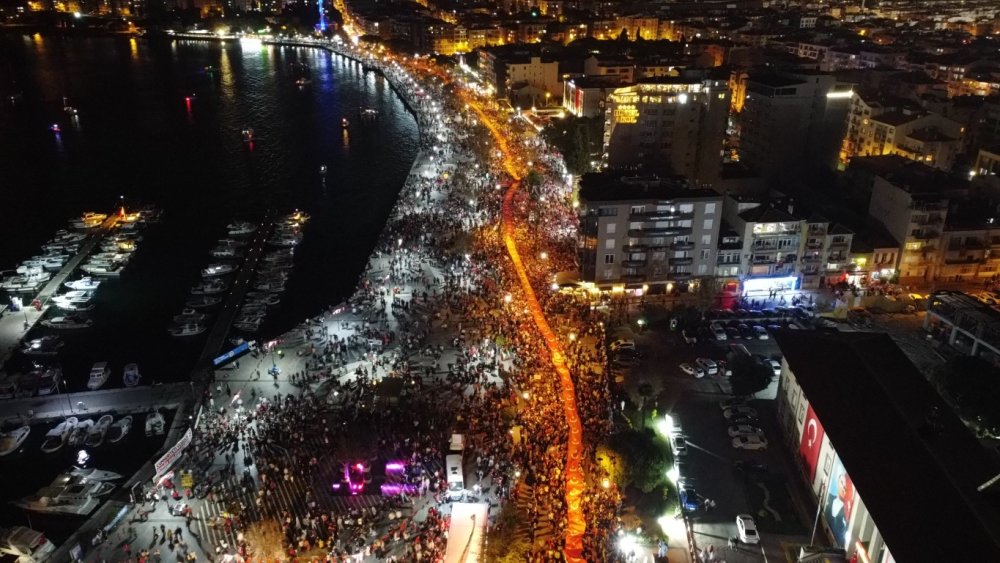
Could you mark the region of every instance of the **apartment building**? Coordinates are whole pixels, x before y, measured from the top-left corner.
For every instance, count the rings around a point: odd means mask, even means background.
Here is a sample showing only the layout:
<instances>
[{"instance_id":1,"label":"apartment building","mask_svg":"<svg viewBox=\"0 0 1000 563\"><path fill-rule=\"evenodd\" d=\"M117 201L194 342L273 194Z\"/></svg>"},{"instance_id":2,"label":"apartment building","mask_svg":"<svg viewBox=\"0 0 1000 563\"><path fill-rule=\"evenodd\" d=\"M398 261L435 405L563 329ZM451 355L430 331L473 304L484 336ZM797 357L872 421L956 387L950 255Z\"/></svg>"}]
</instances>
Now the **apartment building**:
<instances>
[{"instance_id":1,"label":"apartment building","mask_svg":"<svg viewBox=\"0 0 1000 563\"><path fill-rule=\"evenodd\" d=\"M666 168L669 173L684 176L696 185L712 184L718 180L725 127L730 103L728 86L726 80L704 79L662 78L618 88L608 95L604 136L604 163L609 168L642 168L653 170Z\"/></svg>"},{"instance_id":2,"label":"apartment building","mask_svg":"<svg viewBox=\"0 0 1000 563\"><path fill-rule=\"evenodd\" d=\"M581 279L603 289L648 289L654 285L668 290L696 279L713 275L716 261L716 244L722 219L722 196L711 190L689 188L672 181L656 178L622 177L608 172L585 174L580 180L579 203L580 231L578 249Z\"/></svg>"},{"instance_id":3,"label":"apartment building","mask_svg":"<svg viewBox=\"0 0 1000 563\"><path fill-rule=\"evenodd\" d=\"M835 223L822 216L813 214L805 220L803 247L801 258L800 271L803 288L819 288L831 283L845 281L849 272L853 271L853 267L851 251L854 233L845 226Z\"/></svg>"},{"instance_id":4,"label":"apartment building","mask_svg":"<svg viewBox=\"0 0 1000 563\"><path fill-rule=\"evenodd\" d=\"M794 214L794 204L779 204L755 197L734 195L727 195L724 201L723 216L727 230L729 241L740 243L738 254L739 259L737 272L745 292L750 293L759 290L801 287L800 261L808 228L804 219ZM719 255L731 260L734 252L728 250L724 253L720 250ZM731 273L731 262L721 266Z\"/></svg>"},{"instance_id":5,"label":"apartment building","mask_svg":"<svg viewBox=\"0 0 1000 563\"><path fill-rule=\"evenodd\" d=\"M563 107L569 114L579 117L597 117L605 114L607 96L622 85L621 80L614 76L584 76L564 80L564 90L562 99Z\"/></svg>"},{"instance_id":6,"label":"apartment building","mask_svg":"<svg viewBox=\"0 0 1000 563\"><path fill-rule=\"evenodd\" d=\"M506 45L481 49L479 59L479 69L487 86L492 89L497 98L506 98L518 105L544 105L549 98L558 99L564 91L559 71L559 62L539 49L520 45ZM523 95L522 90L528 92Z\"/></svg>"}]
</instances>

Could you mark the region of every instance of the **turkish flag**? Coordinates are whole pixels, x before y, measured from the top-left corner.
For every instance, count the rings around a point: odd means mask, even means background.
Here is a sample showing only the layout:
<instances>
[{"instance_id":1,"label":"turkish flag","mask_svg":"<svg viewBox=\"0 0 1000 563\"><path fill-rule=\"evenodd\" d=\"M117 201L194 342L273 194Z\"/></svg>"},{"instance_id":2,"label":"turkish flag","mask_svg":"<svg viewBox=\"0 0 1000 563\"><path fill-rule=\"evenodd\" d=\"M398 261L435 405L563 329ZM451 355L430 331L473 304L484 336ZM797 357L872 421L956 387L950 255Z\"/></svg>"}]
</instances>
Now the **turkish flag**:
<instances>
[{"instance_id":1,"label":"turkish flag","mask_svg":"<svg viewBox=\"0 0 1000 563\"><path fill-rule=\"evenodd\" d=\"M814 479L817 467L818 458L822 444L824 432L822 427L813 409L810 404L807 411L800 446L800 454L804 464L808 472L810 482Z\"/></svg>"}]
</instances>

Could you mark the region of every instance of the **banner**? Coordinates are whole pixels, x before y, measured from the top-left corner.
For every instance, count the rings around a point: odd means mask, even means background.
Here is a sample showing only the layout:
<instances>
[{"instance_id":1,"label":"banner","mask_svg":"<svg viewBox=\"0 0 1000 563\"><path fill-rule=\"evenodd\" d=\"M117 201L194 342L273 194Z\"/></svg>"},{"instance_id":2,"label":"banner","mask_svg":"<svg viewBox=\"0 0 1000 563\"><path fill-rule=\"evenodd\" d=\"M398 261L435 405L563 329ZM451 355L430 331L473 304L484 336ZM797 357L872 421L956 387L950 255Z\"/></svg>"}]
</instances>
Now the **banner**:
<instances>
[{"instance_id":1,"label":"banner","mask_svg":"<svg viewBox=\"0 0 1000 563\"><path fill-rule=\"evenodd\" d=\"M154 466L155 472L154 480L161 475L177 461L185 448L191 443L193 435L192 428L188 429L179 441L173 446L160 458L156 462Z\"/></svg>"},{"instance_id":2,"label":"banner","mask_svg":"<svg viewBox=\"0 0 1000 563\"><path fill-rule=\"evenodd\" d=\"M835 539L837 546L846 549L848 545L849 525L855 500L855 488L838 455L831 473L827 492L825 516L828 525Z\"/></svg>"},{"instance_id":3,"label":"banner","mask_svg":"<svg viewBox=\"0 0 1000 563\"><path fill-rule=\"evenodd\" d=\"M812 483L815 478L818 463L818 459L822 445L824 433L823 429L813 409L810 404L807 411L800 446L800 455L808 474L809 482Z\"/></svg>"}]
</instances>

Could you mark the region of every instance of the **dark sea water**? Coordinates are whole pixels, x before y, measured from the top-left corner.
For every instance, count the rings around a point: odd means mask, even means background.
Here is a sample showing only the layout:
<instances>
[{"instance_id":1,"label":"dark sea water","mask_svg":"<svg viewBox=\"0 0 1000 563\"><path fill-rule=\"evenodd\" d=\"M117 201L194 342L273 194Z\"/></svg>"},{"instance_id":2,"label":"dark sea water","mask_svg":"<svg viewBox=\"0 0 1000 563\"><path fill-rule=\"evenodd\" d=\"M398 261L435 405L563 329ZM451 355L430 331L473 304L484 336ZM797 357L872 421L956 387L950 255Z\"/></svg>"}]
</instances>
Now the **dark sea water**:
<instances>
[{"instance_id":1,"label":"dark sea water","mask_svg":"<svg viewBox=\"0 0 1000 563\"><path fill-rule=\"evenodd\" d=\"M70 390L83 388L91 363L110 360L113 373L109 386L121 386L122 365L137 361L146 382L185 380L202 348L202 338L180 341L166 335L171 316L178 314L201 269L212 261L208 253L232 219L255 219L271 208L284 212L300 207L314 216L296 253L296 265L281 305L269 318L260 336L271 337L350 295L416 154L416 123L382 77L363 73L360 65L321 50L294 47L270 47L248 50L235 43L108 38L72 38L0 35L0 269L7 269L40 251L40 246L69 219L87 210L109 212L123 195L127 202L145 202L165 209L164 221L146 231L138 253L120 279L103 283L96 300L95 327L80 332L61 331L68 343L60 359ZM356 118L360 107L376 107L380 117L370 124ZM242 128L253 127L257 140L251 149L240 138ZM63 96L80 113L75 120L63 112ZM318 172L321 164L329 166L325 182ZM303 75L312 82L301 87L294 82ZM352 120L349 131L340 126L343 116ZM59 136L48 130L53 122L61 125ZM11 93L21 93L14 103L7 99ZM31 335L45 334L40 326Z\"/></svg>"}]
</instances>

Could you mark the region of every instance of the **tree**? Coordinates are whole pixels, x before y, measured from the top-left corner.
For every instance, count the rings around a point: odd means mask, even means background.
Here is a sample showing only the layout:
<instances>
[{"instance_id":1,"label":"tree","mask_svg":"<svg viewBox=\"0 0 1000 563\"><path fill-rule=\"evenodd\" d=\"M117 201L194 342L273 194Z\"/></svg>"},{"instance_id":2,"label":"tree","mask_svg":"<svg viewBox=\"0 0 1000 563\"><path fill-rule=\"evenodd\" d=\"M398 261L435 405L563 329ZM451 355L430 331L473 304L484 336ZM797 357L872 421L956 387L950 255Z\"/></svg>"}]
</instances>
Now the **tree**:
<instances>
[{"instance_id":1,"label":"tree","mask_svg":"<svg viewBox=\"0 0 1000 563\"><path fill-rule=\"evenodd\" d=\"M603 140L603 121L600 117L594 118L568 116L560 120L554 120L543 130L542 135L548 144L558 150L562 155L568 170L575 175L580 175L591 170L590 163L594 155L600 151Z\"/></svg>"},{"instance_id":2,"label":"tree","mask_svg":"<svg viewBox=\"0 0 1000 563\"><path fill-rule=\"evenodd\" d=\"M734 353L730 363L732 374L730 381L733 393L738 396L750 396L767 388L774 376L773 369L756 361L753 357L739 353Z\"/></svg>"},{"instance_id":3,"label":"tree","mask_svg":"<svg viewBox=\"0 0 1000 563\"><path fill-rule=\"evenodd\" d=\"M962 356L953 358L935 370L931 375L930 379L945 399L952 404L960 416L973 426L981 436L1000 436L1000 411L997 407L1000 402L1000 369L993 365L977 357Z\"/></svg>"},{"instance_id":4,"label":"tree","mask_svg":"<svg viewBox=\"0 0 1000 563\"><path fill-rule=\"evenodd\" d=\"M621 489L632 486L647 493L666 483L666 472L672 462L672 456L668 444L650 428L626 430L606 438L597 448L596 459L611 480Z\"/></svg>"},{"instance_id":5,"label":"tree","mask_svg":"<svg viewBox=\"0 0 1000 563\"><path fill-rule=\"evenodd\" d=\"M699 310L703 313L713 306L717 303L721 287L719 281L713 277L705 277L699 279L695 292L695 299Z\"/></svg>"},{"instance_id":6,"label":"tree","mask_svg":"<svg viewBox=\"0 0 1000 563\"><path fill-rule=\"evenodd\" d=\"M619 42L628 42L629 40L629 34L627 28L622 28L622 30L618 36L618 38L617 38Z\"/></svg>"}]
</instances>

